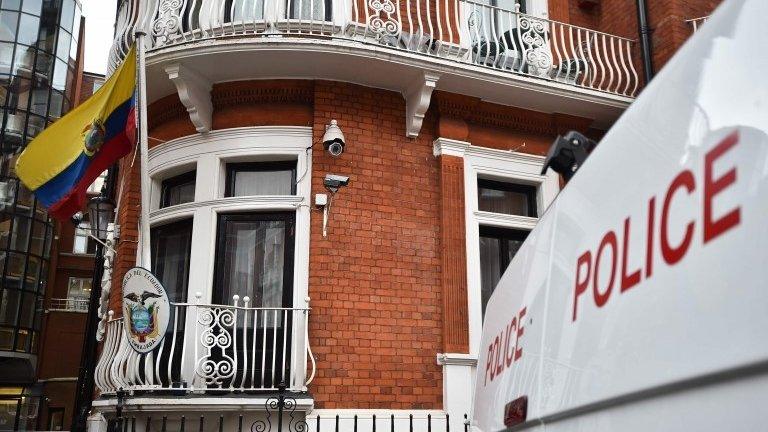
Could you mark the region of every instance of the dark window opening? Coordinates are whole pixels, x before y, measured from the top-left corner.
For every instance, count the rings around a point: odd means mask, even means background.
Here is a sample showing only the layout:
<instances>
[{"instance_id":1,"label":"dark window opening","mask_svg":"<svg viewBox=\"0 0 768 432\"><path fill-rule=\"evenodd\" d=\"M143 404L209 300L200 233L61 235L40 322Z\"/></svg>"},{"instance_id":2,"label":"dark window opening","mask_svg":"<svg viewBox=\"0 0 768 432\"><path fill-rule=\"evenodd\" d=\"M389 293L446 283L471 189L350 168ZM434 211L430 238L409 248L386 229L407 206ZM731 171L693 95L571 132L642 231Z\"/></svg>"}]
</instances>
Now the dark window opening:
<instances>
[{"instance_id":1,"label":"dark window opening","mask_svg":"<svg viewBox=\"0 0 768 432\"><path fill-rule=\"evenodd\" d=\"M482 211L522 216L531 217L538 217L536 198L536 186L525 185L482 179L478 179L478 208Z\"/></svg>"},{"instance_id":2,"label":"dark window opening","mask_svg":"<svg viewBox=\"0 0 768 432\"><path fill-rule=\"evenodd\" d=\"M196 175L196 171L190 171L190 172L177 176L162 181L161 191L160 208L186 203L194 201Z\"/></svg>"},{"instance_id":3,"label":"dark window opening","mask_svg":"<svg viewBox=\"0 0 768 432\"><path fill-rule=\"evenodd\" d=\"M482 313L484 317L487 304L495 288L515 254L519 250L528 234L528 231L480 226L480 243L481 295Z\"/></svg>"}]
</instances>

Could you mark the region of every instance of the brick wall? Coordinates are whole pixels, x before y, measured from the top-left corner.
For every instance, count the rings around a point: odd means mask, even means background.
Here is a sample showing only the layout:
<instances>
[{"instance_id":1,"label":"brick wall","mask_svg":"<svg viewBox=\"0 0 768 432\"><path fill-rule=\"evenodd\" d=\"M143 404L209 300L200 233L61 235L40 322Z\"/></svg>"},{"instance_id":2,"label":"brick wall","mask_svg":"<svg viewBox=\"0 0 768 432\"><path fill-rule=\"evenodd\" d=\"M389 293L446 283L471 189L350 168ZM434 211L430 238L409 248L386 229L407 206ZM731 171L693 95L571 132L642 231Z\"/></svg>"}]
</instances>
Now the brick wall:
<instances>
[{"instance_id":1,"label":"brick wall","mask_svg":"<svg viewBox=\"0 0 768 432\"><path fill-rule=\"evenodd\" d=\"M344 83L282 80L229 83L213 86L214 128L284 124L313 126L313 148L312 193L328 193L321 184L326 173L349 175L350 185L339 190L332 202L327 238L322 236L322 216L313 212L310 243L309 294L311 299L310 342L317 359L317 374L310 388L318 408L440 409L442 404L442 371L434 356L441 352L467 352L466 282L462 244L465 237L463 222L463 200L462 160L449 157L436 158L432 153L433 141L439 135L489 147L544 154L555 135L566 129L586 130L592 121L563 115L538 113L486 103L476 99L436 92L418 139L405 137L405 102L401 94ZM135 263L140 194L137 162L130 170L132 155L121 161L118 188L124 190L118 218L122 228L110 307L119 312L120 283L123 273ZM161 145L164 141L195 133L177 96L172 95L157 101L149 108L151 145ZM349 144L341 158L332 158L324 152L320 143L327 123L336 118ZM456 267L451 272L443 271L446 266Z\"/></svg>"},{"instance_id":2,"label":"brick wall","mask_svg":"<svg viewBox=\"0 0 768 432\"><path fill-rule=\"evenodd\" d=\"M345 153L336 160L320 150L313 154L313 193L325 192L322 183L325 173L350 175L350 185L340 190L333 200L327 238L322 238L320 217L313 218L310 248L310 272L309 289L313 310L310 326L311 343L318 361L318 374L312 387L318 408L440 408L442 398L441 372L434 355L441 350L441 273L439 245L439 221L440 189L437 161L432 154L433 120L427 117L419 138L405 138L405 102L399 94L338 83L316 82L315 89L314 140L320 142L326 124L333 118L337 119L348 143Z\"/></svg>"}]
</instances>

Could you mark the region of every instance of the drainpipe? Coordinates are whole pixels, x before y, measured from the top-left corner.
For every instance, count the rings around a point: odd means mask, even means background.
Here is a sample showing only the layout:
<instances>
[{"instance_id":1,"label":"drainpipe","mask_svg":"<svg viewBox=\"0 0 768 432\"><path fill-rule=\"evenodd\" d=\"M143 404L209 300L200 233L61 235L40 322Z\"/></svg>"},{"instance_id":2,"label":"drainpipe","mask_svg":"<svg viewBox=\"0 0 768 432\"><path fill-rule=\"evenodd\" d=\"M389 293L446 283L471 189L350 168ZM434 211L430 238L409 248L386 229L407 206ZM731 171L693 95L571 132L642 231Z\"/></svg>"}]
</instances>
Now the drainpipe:
<instances>
[{"instance_id":1,"label":"drainpipe","mask_svg":"<svg viewBox=\"0 0 768 432\"><path fill-rule=\"evenodd\" d=\"M639 34L640 38L642 61L643 59L644 72L645 80L647 85L653 77L654 73L652 58L652 54L650 34L651 30L648 24L648 16L646 0L636 0Z\"/></svg>"}]
</instances>

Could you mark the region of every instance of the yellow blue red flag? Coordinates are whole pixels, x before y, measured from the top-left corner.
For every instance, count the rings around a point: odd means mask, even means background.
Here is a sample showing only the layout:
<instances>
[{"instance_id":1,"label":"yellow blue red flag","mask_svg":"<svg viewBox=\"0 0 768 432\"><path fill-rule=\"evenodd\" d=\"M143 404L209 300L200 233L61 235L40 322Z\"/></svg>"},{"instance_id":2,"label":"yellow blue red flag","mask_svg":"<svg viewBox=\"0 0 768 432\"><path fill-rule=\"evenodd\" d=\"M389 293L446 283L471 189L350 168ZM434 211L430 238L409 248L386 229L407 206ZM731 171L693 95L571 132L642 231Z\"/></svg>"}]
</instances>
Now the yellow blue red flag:
<instances>
[{"instance_id":1,"label":"yellow blue red flag","mask_svg":"<svg viewBox=\"0 0 768 432\"><path fill-rule=\"evenodd\" d=\"M23 183L48 210L49 214L60 220L68 219L85 205L87 188L100 174L123 156L130 152L135 142L136 130L135 112L136 60L135 48L132 48L119 68L94 95L47 128L28 144L17 160L15 173Z\"/></svg>"}]
</instances>

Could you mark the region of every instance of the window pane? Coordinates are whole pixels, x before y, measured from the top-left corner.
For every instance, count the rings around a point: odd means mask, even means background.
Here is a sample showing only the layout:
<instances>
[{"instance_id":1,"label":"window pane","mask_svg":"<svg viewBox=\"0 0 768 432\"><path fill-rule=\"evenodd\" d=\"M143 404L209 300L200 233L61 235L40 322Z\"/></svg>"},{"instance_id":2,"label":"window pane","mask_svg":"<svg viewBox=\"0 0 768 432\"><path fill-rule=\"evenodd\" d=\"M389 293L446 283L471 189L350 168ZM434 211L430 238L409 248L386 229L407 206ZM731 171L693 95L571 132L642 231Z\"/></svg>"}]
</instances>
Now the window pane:
<instances>
[{"instance_id":1,"label":"window pane","mask_svg":"<svg viewBox=\"0 0 768 432\"><path fill-rule=\"evenodd\" d=\"M68 293L67 298L77 300L88 300L90 297L92 285L92 280L89 278L69 278L68 285Z\"/></svg>"},{"instance_id":2,"label":"window pane","mask_svg":"<svg viewBox=\"0 0 768 432\"><path fill-rule=\"evenodd\" d=\"M35 15L39 15L41 11L42 0L24 0L24 3L22 9L24 11Z\"/></svg>"},{"instance_id":3,"label":"window pane","mask_svg":"<svg viewBox=\"0 0 768 432\"><path fill-rule=\"evenodd\" d=\"M12 350L13 336L14 332L13 328L8 328L0 327L0 350ZM0 409L4 409L0 412L8 412L8 409L2 405L0 405ZM3 419L3 414L0 414L0 419ZM14 420L11 418L9 418L9 422ZM2 312L0 312L1 317ZM1 403L5 402L0 402Z\"/></svg>"},{"instance_id":4,"label":"window pane","mask_svg":"<svg viewBox=\"0 0 768 432\"><path fill-rule=\"evenodd\" d=\"M7 246L10 235L11 229L11 223L12 217L6 213L0 213L0 250L5 250Z\"/></svg>"},{"instance_id":5,"label":"window pane","mask_svg":"<svg viewBox=\"0 0 768 432\"><path fill-rule=\"evenodd\" d=\"M17 30L17 25L19 16L19 12L0 11L0 40L14 41Z\"/></svg>"},{"instance_id":6,"label":"window pane","mask_svg":"<svg viewBox=\"0 0 768 432\"><path fill-rule=\"evenodd\" d=\"M41 116L45 116L47 111L48 103L49 90L45 86L36 84L33 90L30 111Z\"/></svg>"},{"instance_id":7,"label":"window pane","mask_svg":"<svg viewBox=\"0 0 768 432\"><path fill-rule=\"evenodd\" d=\"M170 302L182 302L186 300L187 287L189 276L189 270L192 229L192 220L186 220L155 228L151 230L152 252L152 261L154 273L163 284L168 294Z\"/></svg>"},{"instance_id":8,"label":"window pane","mask_svg":"<svg viewBox=\"0 0 768 432\"><path fill-rule=\"evenodd\" d=\"M500 255L500 243L499 239L490 237L484 237L480 236L480 253L481 275L481 289L482 311L484 317L486 306L502 274Z\"/></svg>"},{"instance_id":9,"label":"window pane","mask_svg":"<svg viewBox=\"0 0 768 432\"><path fill-rule=\"evenodd\" d=\"M71 36L68 32L59 32L57 44L56 56L62 60L67 61L70 52Z\"/></svg>"},{"instance_id":10,"label":"window pane","mask_svg":"<svg viewBox=\"0 0 768 432\"><path fill-rule=\"evenodd\" d=\"M19 24L19 30L17 40L17 42L26 45L34 45L37 40L39 24L39 17L26 14L21 14L21 18Z\"/></svg>"},{"instance_id":11,"label":"window pane","mask_svg":"<svg viewBox=\"0 0 768 432\"><path fill-rule=\"evenodd\" d=\"M33 324L34 315L37 304L36 303L37 298L35 294L31 293L22 293L22 303L20 309L20 314L19 326L21 327L32 328Z\"/></svg>"},{"instance_id":12,"label":"window pane","mask_svg":"<svg viewBox=\"0 0 768 432\"><path fill-rule=\"evenodd\" d=\"M9 259L7 263L7 267L6 272L8 278L5 282L10 284L13 283L16 287L20 287L19 282L23 274L25 261L24 260L24 255L17 253L9 253Z\"/></svg>"},{"instance_id":13,"label":"window pane","mask_svg":"<svg viewBox=\"0 0 768 432\"><path fill-rule=\"evenodd\" d=\"M536 188L532 186L511 184L500 182L484 180L478 180L478 204L479 210L490 212L533 217L536 217L535 204Z\"/></svg>"},{"instance_id":14,"label":"window pane","mask_svg":"<svg viewBox=\"0 0 768 432\"><path fill-rule=\"evenodd\" d=\"M228 171L228 185L227 196L277 195L290 195L295 194L295 162L287 163L239 164L230 164Z\"/></svg>"},{"instance_id":15,"label":"window pane","mask_svg":"<svg viewBox=\"0 0 768 432\"><path fill-rule=\"evenodd\" d=\"M284 282L286 250L291 240L287 231L289 221L285 220L267 220L266 215L225 215L220 218L217 263L218 280L216 292L219 301L229 304L236 293L241 298L248 295L251 299L251 304L256 307L283 307Z\"/></svg>"},{"instance_id":16,"label":"window pane","mask_svg":"<svg viewBox=\"0 0 768 432\"><path fill-rule=\"evenodd\" d=\"M25 277L24 285L24 289L36 292L38 289L40 266L40 258L32 256L29 256L28 259Z\"/></svg>"},{"instance_id":17,"label":"window pane","mask_svg":"<svg viewBox=\"0 0 768 432\"><path fill-rule=\"evenodd\" d=\"M66 78L68 69L66 64L62 61L57 59L55 62L55 66L52 86L57 90L64 91L66 84Z\"/></svg>"},{"instance_id":18,"label":"window pane","mask_svg":"<svg viewBox=\"0 0 768 432\"><path fill-rule=\"evenodd\" d=\"M15 324L18 311L18 306L21 292L13 289L4 289L0 295L0 325L14 326Z\"/></svg>"},{"instance_id":19,"label":"window pane","mask_svg":"<svg viewBox=\"0 0 768 432\"><path fill-rule=\"evenodd\" d=\"M46 229L46 225L43 223L38 221L33 223L32 233L31 238L29 252L36 255L43 256Z\"/></svg>"},{"instance_id":20,"label":"window pane","mask_svg":"<svg viewBox=\"0 0 768 432\"><path fill-rule=\"evenodd\" d=\"M21 0L3 0L1 5L3 8L10 9L18 10L20 6L21 2Z\"/></svg>"},{"instance_id":21,"label":"window pane","mask_svg":"<svg viewBox=\"0 0 768 432\"><path fill-rule=\"evenodd\" d=\"M6 74L10 73L10 69L12 61L14 46L12 43L5 42L0 44L0 72ZM5 97L2 98L2 103L6 102L5 101Z\"/></svg>"},{"instance_id":22,"label":"window pane","mask_svg":"<svg viewBox=\"0 0 768 432\"><path fill-rule=\"evenodd\" d=\"M31 47L22 45L17 45L13 69L12 73L17 75L30 76L33 69L34 61L34 54L35 50ZM25 94L28 94L28 87L23 88Z\"/></svg>"},{"instance_id":23,"label":"window pane","mask_svg":"<svg viewBox=\"0 0 768 432\"><path fill-rule=\"evenodd\" d=\"M520 248L526 238L528 233L524 231L498 228L484 227L480 227L480 242L479 246L480 252L481 287L481 301L483 317L488 302L500 279L514 256Z\"/></svg>"},{"instance_id":24,"label":"window pane","mask_svg":"<svg viewBox=\"0 0 768 432\"><path fill-rule=\"evenodd\" d=\"M161 208L194 201L196 175L196 171L192 171L163 181L161 191Z\"/></svg>"},{"instance_id":25,"label":"window pane","mask_svg":"<svg viewBox=\"0 0 768 432\"><path fill-rule=\"evenodd\" d=\"M19 251L26 251L30 232L30 219L26 217L16 217L13 226L13 232L9 249Z\"/></svg>"},{"instance_id":26,"label":"window pane","mask_svg":"<svg viewBox=\"0 0 768 432\"><path fill-rule=\"evenodd\" d=\"M73 253L80 254L94 254L96 249L96 243L90 236L90 223L83 220L75 230L75 235L73 241Z\"/></svg>"},{"instance_id":27,"label":"window pane","mask_svg":"<svg viewBox=\"0 0 768 432\"><path fill-rule=\"evenodd\" d=\"M57 14L56 8L52 8L46 7L41 18L41 24L38 37L38 48L46 51L53 54L56 35L58 27L56 24Z\"/></svg>"},{"instance_id":28,"label":"window pane","mask_svg":"<svg viewBox=\"0 0 768 432\"><path fill-rule=\"evenodd\" d=\"M62 115L63 94L60 92L52 89L50 96L51 100L50 107L49 116L55 119L60 118Z\"/></svg>"},{"instance_id":29,"label":"window pane","mask_svg":"<svg viewBox=\"0 0 768 432\"><path fill-rule=\"evenodd\" d=\"M36 71L40 74L44 75L45 79L44 82L49 82L52 75L53 63L53 56L42 51L38 51L36 62Z\"/></svg>"},{"instance_id":30,"label":"window pane","mask_svg":"<svg viewBox=\"0 0 768 432\"><path fill-rule=\"evenodd\" d=\"M75 10L74 0L64 0L61 9L61 18L60 25L68 31L71 31L73 27L73 22Z\"/></svg>"}]
</instances>

